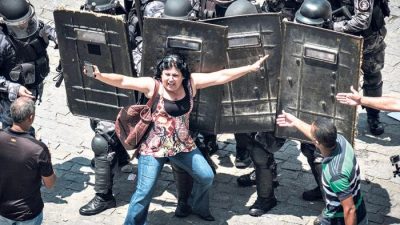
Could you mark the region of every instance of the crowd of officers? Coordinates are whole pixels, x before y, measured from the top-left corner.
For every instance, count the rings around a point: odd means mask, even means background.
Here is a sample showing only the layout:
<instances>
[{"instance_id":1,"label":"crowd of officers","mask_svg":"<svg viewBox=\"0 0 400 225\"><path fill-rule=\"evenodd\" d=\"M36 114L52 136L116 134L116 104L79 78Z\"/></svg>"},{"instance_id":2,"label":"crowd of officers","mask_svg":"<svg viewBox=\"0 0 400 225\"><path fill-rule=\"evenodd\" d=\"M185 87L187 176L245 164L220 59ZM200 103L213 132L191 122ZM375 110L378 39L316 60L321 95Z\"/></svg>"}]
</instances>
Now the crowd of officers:
<instances>
[{"instance_id":1,"label":"crowd of officers","mask_svg":"<svg viewBox=\"0 0 400 225\"><path fill-rule=\"evenodd\" d=\"M134 1L125 0L124 7L116 0L87 0L80 10L109 14L125 15L129 30L129 37L136 72L140 74L142 43L141 32L143 17L162 17L189 20L199 20L214 17L233 16L266 12L282 12L283 18L287 20L360 36L364 37L362 70L363 74L363 95L373 98L362 98L354 89L352 93L344 93L339 97L341 102L352 105L363 104L362 100L369 102L365 104L370 132L374 135L381 135L385 131L379 119L380 109L389 109L374 106L374 97L382 97L382 76L381 71L384 65L385 44L384 40L386 33L384 18L390 14L387 0L303 0L267 0L261 3L250 0L221 0L207 1L203 9L200 0L142 0L140 5L136 5ZM46 49L50 41L54 41L57 48L57 40L54 29L36 18L34 6L25 0L1 0L0 5L1 28L0 33L0 120L3 129L11 126L10 105L18 97L26 97L40 102L43 89L43 81L50 71L49 60ZM236 168L246 168L253 162L255 170L249 174L240 177L236 180L240 186L257 185L257 201L250 207L249 215L260 216L278 204L273 190L278 184L276 180L276 165L273 153L281 147L285 140L277 138L270 132L259 132L255 133L235 133L236 145ZM114 133L113 124L91 118L91 126L95 133L92 142L92 149L95 154L92 164L95 171L95 197L78 211L83 215L94 215L117 205L112 192L113 180L112 168L117 165L129 172L129 156ZM316 187L303 193L303 199L309 201L322 200L323 196L321 181L321 163L323 158L313 144L301 143L301 151L307 158L316 182ZM181 217L187 216L187 202L190 195L193 179L185 171L172 164L174 176L177 184L178 205L175 214ZM195 132L196 143L212 166L214 166L209 156L218 150L216 134L199 133ZM388 108L396 111L396 99L391 99L394 108ZM110 152L116 153L111 161L109 157ZM34 135L34 129L30 128L30 134Z\"/></svg>"}]
</instances>

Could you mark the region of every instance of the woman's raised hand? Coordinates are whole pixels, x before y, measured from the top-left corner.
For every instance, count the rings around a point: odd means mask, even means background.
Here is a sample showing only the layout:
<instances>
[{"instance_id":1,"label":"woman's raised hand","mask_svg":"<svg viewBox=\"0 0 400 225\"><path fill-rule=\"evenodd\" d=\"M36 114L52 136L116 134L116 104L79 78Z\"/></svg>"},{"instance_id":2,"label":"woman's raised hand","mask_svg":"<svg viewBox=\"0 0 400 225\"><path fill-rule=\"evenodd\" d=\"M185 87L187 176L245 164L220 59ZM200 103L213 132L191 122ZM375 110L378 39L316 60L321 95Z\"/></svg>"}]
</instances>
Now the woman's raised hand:
<instances>
[{"instance_id":1,"label":"woman's raised hand","mask_svg":"<svg viewBox=\"0 0 400 225\"><path fill-rule=\"evenodd\" d=\"M83 67L83 74L85 74L87 76L96 78L97 76L101 75L101 74L97 66L98 65L96 65L85 63Z\"/></svg>"},{"instance_id":2,"label":"woman's raised hand","mask_svg":"<svg viewBox=\"0 0 400 225\"><path fill-rule=\"evenodd\" d=\"M261 70L261 66L263 62L264 64L264 62L269 56L268 54L264 56L251 65L250 64L251 69L253 72L257 72L257 71Z\"/></svg>"}]
</instances>

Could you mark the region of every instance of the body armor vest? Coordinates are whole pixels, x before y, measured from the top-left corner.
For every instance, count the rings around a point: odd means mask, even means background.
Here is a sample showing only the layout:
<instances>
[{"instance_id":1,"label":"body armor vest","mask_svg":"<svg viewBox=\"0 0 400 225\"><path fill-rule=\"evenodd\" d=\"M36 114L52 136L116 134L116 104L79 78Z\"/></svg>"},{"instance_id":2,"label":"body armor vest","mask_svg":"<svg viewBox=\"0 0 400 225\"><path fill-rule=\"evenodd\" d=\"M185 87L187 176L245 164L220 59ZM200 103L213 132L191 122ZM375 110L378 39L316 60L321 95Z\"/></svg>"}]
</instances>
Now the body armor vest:
<instances>
[{"instance_id":1,"label":"body armor vest","mask_svg":"<svg viewBox=\"0 0 400 225\"><path fill-rule=\"evenodd\" d=\"M29 84L19 83L25 86L30 89L31 88L36 88L44 79L50 71L49 62L49 58L46 50L49 44L48 42L46 43L44 39L39 35L39 31L43 28L44 24L40 22L38 31L31 37L30 37L24 41L16 39L10 35L6 35L8 39L14 48L15 49L17 64L28 63L34 65L35 69L35 79L34 83Z\"/></svg>"},{"instance_id":2,"label":"body armor vest","mask_svg":"<svg viewBox=\"0 0 400 225\"><path fill-rule=\"evenodd\" d=\"M385 24L384 17L389 16L390 12L390 11L386 12L385 9L388 8L387 1L388 0L375 0L374 2L371 21L370 25L367 29L357 33L354 34L356 35L360 35L364 37L365 38L380 30ZM334 2L330 1L330 2L332 6L332 10L334 10L342 6L345 6L353 16L355 14L354 9L354 4L353 0L342 0L338 2L334 1Z\"/></svg>"}]
</instances>

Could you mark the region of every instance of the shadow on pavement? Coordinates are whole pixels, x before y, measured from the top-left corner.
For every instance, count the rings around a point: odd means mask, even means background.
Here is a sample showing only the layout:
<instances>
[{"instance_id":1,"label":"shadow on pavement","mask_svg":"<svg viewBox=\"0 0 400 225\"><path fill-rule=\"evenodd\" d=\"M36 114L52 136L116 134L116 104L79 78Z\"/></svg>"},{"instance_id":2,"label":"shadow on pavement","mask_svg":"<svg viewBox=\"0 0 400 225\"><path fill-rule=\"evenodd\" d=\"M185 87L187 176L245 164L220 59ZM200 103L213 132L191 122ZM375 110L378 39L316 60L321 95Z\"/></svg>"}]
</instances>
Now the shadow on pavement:
<instances>
[{"instance_id":1,"label":"shadow on pavement","mask_svg":"<svg viewBox=\"0 0 400 225\"><path fill-rule=\"evenodd\" d=\"M88 177L94 173L90 167L90 160L86 158L82 157L76 157L69 160L59 164L54 164L53 167L57 176L56 184L54 188L49 190L42 188L43 198L44 202L50 202L58 204L64 204L68 202L64 199L70 196L75 193L80 192L87 188L90 183L89 180L91 179Z\"/></svg>"},{"instance_id":2,"label":"shadow on pavement","mask_svg":"<svg viewBox=\"0 0 400 225\"><path fill-rule=\"evenodd\" d=\"M380 112L380 121L384 124L385 131L382 135L376 136L372 135L369 131L367 120L367 115L364 111L363 113L359 113L359 118L357 126L358 134L356 138L363 142L370 144L376 144L384 146L400 146L400 135L399 130L400 122L388 116L386 112Z\"/></svg>"},{"instance_id":3,"label":"shadow on pavement","mask_svg":"<svg viewBox=\"0 0 400 225\"><path fill-rule=\"evenodd\" d=\"M393 217L395 213L391 212L391 207L394 205L387 190L385 189L379 184L368 181L362 181L362 189L365 200L368 213L369 222L380 224L400 224L400 219Z\"/></svg>"}]
</instances>

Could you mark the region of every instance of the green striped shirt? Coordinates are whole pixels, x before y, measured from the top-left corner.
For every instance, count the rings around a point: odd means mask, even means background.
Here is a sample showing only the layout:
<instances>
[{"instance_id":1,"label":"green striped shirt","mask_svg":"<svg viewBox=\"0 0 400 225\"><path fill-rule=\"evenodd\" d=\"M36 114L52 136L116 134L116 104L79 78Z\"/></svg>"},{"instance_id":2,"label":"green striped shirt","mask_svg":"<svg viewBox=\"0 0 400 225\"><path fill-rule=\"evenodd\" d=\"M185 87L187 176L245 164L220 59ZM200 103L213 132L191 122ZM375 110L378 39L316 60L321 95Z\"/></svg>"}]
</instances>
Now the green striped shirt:
<instances>
[{"instance_id":1,"label":"green striped shirt","mask_svg":"<svg viewBox=\"0 0 400 225\"><path fill-rule=\"evenodd\" d=\"M355 205L356 205L357 221L361 221L366 216L366 212L364 203L360 188L361 186L360 170L352 147L342 135L338 134L336 146L329 157L325 157L322 163L322 183L325 196L325 200L326 206L323 212L324 220L322 224L344 224L344 220L343 208L341 205L341 201L347 199L348 197L352 197Z\"/></svg>"}]
</instances>

